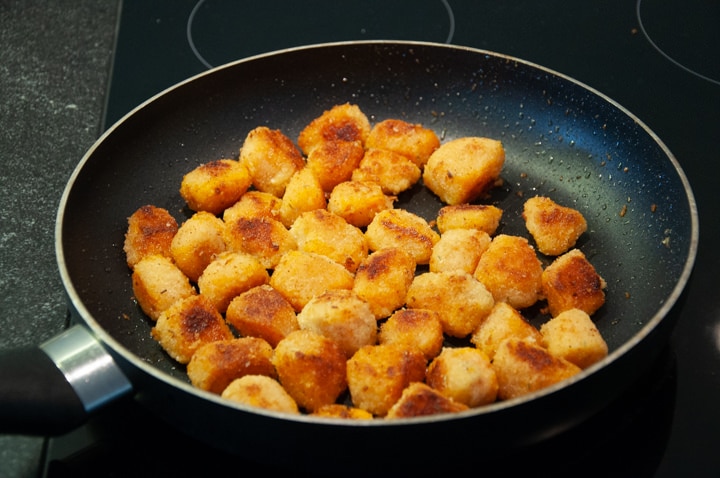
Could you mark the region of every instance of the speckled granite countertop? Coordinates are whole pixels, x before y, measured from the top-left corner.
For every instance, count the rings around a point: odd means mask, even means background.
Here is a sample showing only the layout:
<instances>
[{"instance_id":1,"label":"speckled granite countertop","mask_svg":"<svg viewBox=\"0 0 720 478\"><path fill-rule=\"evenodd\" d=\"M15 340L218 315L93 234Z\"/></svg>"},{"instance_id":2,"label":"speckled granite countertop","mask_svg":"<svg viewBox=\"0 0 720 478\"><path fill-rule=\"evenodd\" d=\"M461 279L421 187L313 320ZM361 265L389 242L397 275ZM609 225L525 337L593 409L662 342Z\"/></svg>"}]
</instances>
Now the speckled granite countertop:
<instances>
[{"instance_id":1,"label":"speckled granite countertop","mask_svg":"<svg viewBox=\"0 0 720 478\"><path fill-rule=\"evenodd\" d=\"M40 343L61 331L66 319L66 304L54 254L54 226L57 207L65 184L75 166L99 134L115 36L118 1L75 0L71 2L44 2L36 0L8 0L0 2L0 197L0 349ZM41 438L0 435L0 476L4 478L33 477L37 475L42 444Z\"/></svg>"}]
</instances>

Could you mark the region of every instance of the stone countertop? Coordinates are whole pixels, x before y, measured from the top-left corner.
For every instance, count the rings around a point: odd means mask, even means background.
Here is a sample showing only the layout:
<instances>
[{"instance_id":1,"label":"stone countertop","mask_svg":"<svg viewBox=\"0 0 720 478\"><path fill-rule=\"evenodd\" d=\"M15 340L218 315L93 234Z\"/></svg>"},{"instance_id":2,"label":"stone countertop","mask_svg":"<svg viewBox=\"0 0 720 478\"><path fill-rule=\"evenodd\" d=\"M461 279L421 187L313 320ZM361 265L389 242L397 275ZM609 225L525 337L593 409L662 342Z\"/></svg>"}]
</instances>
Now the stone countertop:
<instances>
[{"instance_id":1,"label":"stone countertop","mask_svg":"<svg viewBox=\"0 0 720 478\"><path fill-rule=\"evenodd\" d=\"M54 248L54 231L57 208L66 182L85 152L99 135L112 57L118 11L118 0L75 0L71 2L45 2L37 0L6 0L0 5L0 205L0 350L38 344L60 332L65 324L67 311L63 288L56 264ZM43 438L0 435L0 476L4 478L37 477Z\"/></svg>"}]
</instances>

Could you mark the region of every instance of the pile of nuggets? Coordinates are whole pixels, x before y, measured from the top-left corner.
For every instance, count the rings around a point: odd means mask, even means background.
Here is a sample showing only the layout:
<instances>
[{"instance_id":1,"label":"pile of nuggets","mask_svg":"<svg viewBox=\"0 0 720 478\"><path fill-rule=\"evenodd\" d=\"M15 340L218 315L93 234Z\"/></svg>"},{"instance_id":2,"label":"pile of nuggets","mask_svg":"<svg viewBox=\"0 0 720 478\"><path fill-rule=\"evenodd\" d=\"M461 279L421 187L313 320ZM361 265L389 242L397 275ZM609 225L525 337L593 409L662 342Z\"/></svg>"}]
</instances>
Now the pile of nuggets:
<instances>
[{"instance_id":1,"label":"pile of nuggets","mask_svg":"<svg viewBox=\"0 0 720 478\"><path fill-rule=\"evenodd\" d=\"M202 164L184 176L179 191L192 213L180 226L167 210L150 205L142 206L129 218L124 247L137 303L154 323L151 333L169 356L185 366L192 385L235 401L282 412L355 419L394 418L456 412L527 394L571 377L606 356L609 349L590 316L604 304L606 284L575 243L588 227L581 213L543 196L527 199L522 214L531 238L496 233L504 211L495 206L476 203L498 184L506 155L500 141L481 137L463 137L442 143L432 129L391 118L372 124L357 105L342 104L324 112L305 127L295 143L280 131L261 126L249 132L236 159L222 159ZM426 219L394 206L396 196L421 180L443 202L435 218ZM521 311L540 302L549 319L539 328L526 321ZM550 259L544 268L535 249Z\"/></svg>"}]
</instances>

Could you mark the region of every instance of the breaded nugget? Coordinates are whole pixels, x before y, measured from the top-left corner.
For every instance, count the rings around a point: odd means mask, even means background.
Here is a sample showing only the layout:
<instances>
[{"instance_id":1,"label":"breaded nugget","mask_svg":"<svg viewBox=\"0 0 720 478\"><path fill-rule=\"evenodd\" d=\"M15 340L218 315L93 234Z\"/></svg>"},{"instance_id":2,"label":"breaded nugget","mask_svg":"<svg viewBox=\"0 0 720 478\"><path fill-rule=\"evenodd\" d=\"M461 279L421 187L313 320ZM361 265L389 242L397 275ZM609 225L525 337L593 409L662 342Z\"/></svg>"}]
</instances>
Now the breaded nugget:
<instances>
[{"instance_id":1,"label":"breaded nugget","mask_svg":"<svg viewBox=\"0 0 720 478\"><path fill-rule=\"evenodd\" d=\"M368 303L372 312L377 319L387 317L395 310L404 304L407 291L414 277L416 266L415 261L410 254L399 248L380 249L372 253L359 265L355 275L353 290L357 295Z\"/></svg>"},{"instance_id":2,"label":"breaded nugget","mask_svg":"<svg viewBox=\"0 0 720 478\"><path fill-rule=\"evenodd\" d=\"M144 257L157 254L171 257L170 249L173 238L177 232L178 225L174 217L165 209L149 205L138 208L128 219L128 227L125 237L123 249L126 255L127 264L131 268Z\"/></svg>"},{"instance_id":3,"label":"breaded nugget","mask_svg":"<svg viewBox=\"0 0 720 478\"><path fill-rule=\"evenodd\" d=\"M563 358L584 369L604 358L608 353L608 347L595 324L587 313L579 309L569 309L559 314L541 326L540 331L542 335L542 343L552 355Z\"/></svg>"},{"instance_id":4,"label":"breaded nugget","mask_svg":"<svg viewBox=\"0 0 720 478\"><path fill-rule=\"evenodd\" d=\"M272 130L261 125L249 132L244 141L239 153L239 162L247 168L253 185L257 190L270 193L280 198L284 193L286 186L295 172L304 167L305 162L301 153L289 138L278 130Z\"/></svg>"},{"instance_id":5,"label":"breaded nugget","mask_svg":"<svg viewBox=\"0 0 720 478\"><path fill-rule=\"evenodd\" d=\"M327 210L343 218L349 223L357 227L364 227L371 223L376 214L381 211L393 208L394 198L384 194L379 184L369 182L347 181L339 184L333 189L328 200Z\"/></svg>"},{"instance_id":6,"label":"breaded nugget","mask_svg":"<svg viewBox=\"0 0 720 478\"><path fill-rule=\"evenodd\" d=\"M249 254L228 251L220 254L207 266L198 280L198 286L200 293L206 297L216 308L219 312L224 313L232 299L244 292L254 287L265 284L269 281L269 274L258 259Z\"/></svg>"},{"instance_id":7,"label":"breaded nugget","mask_svg":"<svg viewBox=\"0 0 720 478\"><path fill-rule=\"evenodd\" d=\"M495 237L481 257L474 273L475 278L484 284L497 302L505 302L518 309L526 308L534 304L540 298L541 288L542 265L534 249L524 237L501 234Z\"/></svg>"},{"instance_id":8,"label":"breaded nugget","mask_svg":"<svg viewBox=\"0 0 720 478\"><path fill-rule=\"evenodd\" d=\"M223 237L225 225L221 219L206 211L199 211L192 216L181 225L171 243L170 249L171 255L176 264L191 281L196 282L209 263L219 254L226 250L226 245Z\"/></svg>"},{"instance_id":9,"label":"breaded nugget","mask_svg":"<svg viewBox=\"0 0 720 478\"><path fill-rule=\"evenodd\" d=\"M439 240L434 246L429 263L429 271L435 272L460 270L470 274L474 273L480 258L491 242L491 238L486 232L474 229L452 229L442 233Z\"/></svg>"},{"instance_id":10,"label":"breaded nugget","mask_svg":"<svg viewBox=\"0 0 720 478\"><path fill-rule=\"evenodd\" d=\"M404 155L410 159L420 168L425 165L429 157L440 145L440 141L435 132L418 124L413 124L397 119L386 119L375 124L368 137L366 143L366 148L377 148L390 150Z\"/></svg>"},{"instance_id":11,"label":"breaded nugget","mask_svg":"<svg viewBox=\"0 0 720 478\"><path fill-rule=\"evenodd\" d=\"M305 154L309 155L312 149L319 144L330 141L360 141L364 145L371 129L369 120L357 105L347 103L334 106L329 110L324 111L321 115L310 122L300 133L298 139L298 144Z\"/></svg>"},{"instance_id":12,"label":"breaded nugget","mask_svg":"<svg viewBox=\"0 0 720 478\"><path fill-rule=\"evenodd\" d=\"M452 229L474 229L485 232L490 235L494 235L500 223L503 212L500 208L492 205L470 204L457 204L442 207L438 212L437 221L437 227L440 233L442 234Z\"/></svg>"},{"instance_id":13,"label":"breaded nugget","mask_svg":"<svg viewBox=\"0 0 720 478\"><path fill-rule=\"evenodd\" d=\"M294 238L280 221L266 217L249 218L239 217L234 220L226 223L223 237L229 251L248 253L257 258L265 268L270 269L274 268L286 252L297 249L297 244Z\"/></svg>"},{"instance_id":14,"label":"breaded nugget","mask_svg":"<svg viewBox=\"0 0 720 478\"><path fill-rule=\"evenodd\" d=\"M510 337L533 342L540 344L542 340L540 333L535 327L524 319L520 312L505 302L496 302L491 312L480 324L473 333L471 337L471 342L479 349L486 353L491 360L492 360L500 344Z\"/></svg>"},{"instance_id":15,"label":"breaded nugget","mask_svg":"<svg viewBox=\"0 0 720 478\"><path fill-rule=\"evenodd\" d=\"M237 161L229 159L222 159L200 165L183 177L180 188L180 194L192 211L206 211L216 215L239 200L242 195L246 192L251 183L250 173L244 165Z\"/></svg>"},{"instance_id":16,"label":"breaded nugget","mask_svg":"<svg viewBox=\"0 0 720 478\"><path fill-rule=\"evenodd\" d=\"M373 148L365 151L364 156L352 174L352 181L369 182L374 182L380 185L385 194L396 195L412 187L419 179L421 175L421 169L408 157L390 150Z\"/></svg>"},{"instance_id":17,"label":"breaded nugget","mask_svg":"<svg viewBox=\"0 0 720 478\"><path fill-rule=\"evenodd\" d=\"M281 214L282 200L270 193L254 190L249 190L235 204L224 210L222 218L225 223L231 223L240 218L259 218L263 217L276 220L281 220Z\"/></svg>"},{"instance_id":18,"label":"breaded nugget","mask_svg":"<svg viewBox=\"0 0 720 478\"><path fill-rule=\"evenodd\" d=\"M248 405L265 409L292 414L298 414L299 410L297 405L294 400L285 390L280 383L270 377L262 375L247 375L235 380L222 392L221 396L226 399Z\"/></svg>"},{"instance_id":19,"label":"breaded nugget","mask_svg":"<svg viewBox=\"0 0 720 478\"><path fill-rule=\"evenodd\" d=\"M580 368L566 360L552 356L547 350L534 342L511 338L501 343L492 362L498 379L498 399L504 400L518 397L544 388L571 377L580 372Z\"/></svg>"},{"instance_id":20,"label":"breaded nugget","mask_svg":"<svg viewBox=\"0 0 720 478\"><path fill-rule=\"evenodd\" d=\"M329 418L354 419L374 419L373 415L365 410L359 408L341 404L331 404L322 406L310 415Z\"/></svg>"},{"instance_id":21,"label":"breaded nugget","mask_svg":"<svg viewBox=\"0 0 720 478\"><path fill-rule=\"evenodd\" d=\"M233 339L233 334L222 316L208 299L202 295L194 295L178 301L161 314L151 332L152 337L159 342L163 349L174 359L180 363L187 364L197 349L205 344L217 341Z\"/></svg>"},{"instance_id":22,"label":"breaded nugget","mask_svg":"<svg viewBox=\"0 0 720 478\"><path fill-rule=\"evenodd\" d=\"M293 307L297 313L314 297L328 290L337 289L351 289L354 281L353 275L343 266L323 255L299 251L289 251L281 258L270 279L270 285L284 296Z\"/></svg>"},{"instance_id":23,"label":"breaded nugget","mask_svg":"<svg viewBox=\"0 0 720 478\"><path fill-rule=\"evenodd\" d=\"M423 183L444 202L451 205L466 203L470 202L491 188L499 178L505 159L505 153L502 145L499 141L487 138L469 137L463 137L451 141L440 146L429 158L423 172Z\"/></svg>"},{"instance_id":24,"label":"breaded nugget","mask_svg":"<svg viewBox=\"0 0 720 478\"><path fill-rule=\"evenodd\" d=\"M377 324L368 304L357 296L352 290L337 289L327 291L322 294L311 299L297 316L298 324L302 330L309 330L322 335L334 341L349 358L362 346L375 344L377 339Z\"/></svg>"},{"instance_id":25,"label":"breaded nugget","mask_svg":"<svg viewBox=\"0 0 720 478\"><path fill-rule=\"evenodd\" d=\"M188 377L193 385L199 388L214 393L221 394L232 381L246 375L266 375L274 378L276 374L272 361L273 351L272 347L263 339L251 337L243 337L207 343L198 348L192 356L187 366Z\"/></svg>"},{"instance_id":26,"label":"breaded nugget","mask_svg":"<svg viewBox=\"0 0 720 478\"><path fill-rule=\"evenodd\" d=\"M391 315L385 322L381 324L378 336L378 343L382 344L395 343L406 349L415 348L421 351L427 360L434 358L442 349L444 338L442 326L438 312L427 309L400 309Z\"/></svg>"},{"instance_id":27,"label":"breaded nugget","mask_svg":"<svg viewBox=\"0 0 720 478\"><path fill-rule=\"evenodd\" d=\"M262 338L268 342L271 346L275 347L279 341L290 333L299 329L295 311L290 303L277 291L268 285L264 284L245 291L230 302L226 312L226 321L236 329L241 335Z\"/></svg>"},{"instance_id":28,"label":"breaded nugget","mask_svg":"<svg viewBox=\"0 0 720 478\"><path fill-rule=\"evenodd\" d=\"M304 212L311 211L317 209L324 209L327 205L325 194L319 182L313 173L309 168L305 167L294 174L291 178L286 188L280 208L280 220L286 227L290 227L298 216Z\"/></svg>"},{"instance_id":29,"label":"breaded nugget","mask_svg":"<svg viewBox=\"0 0 720 478\"><path fill-rule=\"evenodd\" d=\"M497 398L498 384L496 374L487 355L480 350L472 347L446 348L429 364L426 375L426 383L431 387L457 402L462 403L470 407L476 407L494 402Z\"/></svg>"},{"instance_id":30,"label":"breaded nugget","mask_svg":"<svg viewBox=\"0 0 720 478\"><path fill-rule=\"evenodd\" d=\"M275 349L273 360L280 382L288 393L292 396L299 406L309 412L313 412L323 406L334 403L343 391L347 388L346 373L346 356L340 347L332 340L324 336L309 330L300 330L290 334L279 342Z\"/></svg>"},{"instance_id":31,"label":"breaded nugget","mask_svg":"<svg viewBox=\"0 0 720 478\"><path fill-rule=\"evenodd\" d=\"M528 230L534 239L539 251L547 255L559 255L574 247L578 239L587 229L586 220L578 210L572 208L561 206L549 198L537 196L529 199L525 202L522 215Z\"/></svg>"},{"instance_id":32,"label":"breaded nugget","mask_svg":"<svg viewBox=\"0 0 720 478\"><path fill-rule=\"evenodd\" d=\"M377 416L384 416L392 406L401 396L404 389L412 382L419 382L424 381L426 361L420 350L412 349L407 350L396 344L384 344L382 345L370 345L360 348L347 362L347 381L352 401L355 406L363 409Z\"/></svg>"},{"instance_id":33,"label":"breaded nugget","mask_svg":"<svg viewBox=\"0 0 720 478\"><path fill-rule=\"evenodd\" d=\"M341 217L323 209L318 209L300 214L289 230L290 235L295 239L299 250L323 255L342 265L350 272L355 272L360 263L368 256L368 246L363 232L358 228L350 224Z\"/></svg>"},{"instance_id":34,"label":"breaded nugget","mask_svg":"<svg viewBox=\"0 0 720 478\"><path fill-rule=\"evenodd\" d=\"M428 309L438 312L444 333L454 337L464 337L473 332L482 321L490 312L494 304L493 297L483 284L467 273L460 271L449 271L447 272L429 272L418 275L414 279L408 290L406 301L407 307L411 308Z\"/></svg>"},{"instance_id":35,"label":"breaded nugget","mask_svg":"<svg viewBox=\"0 0 720 478\"><path fill-rule=\"evenodd\" d=\"M391 407L386 416L387 419L392 419L416 417L447 413L455 413L467 410L468 408L465 404L458 402L425 384L420 382L414 382L404 389L398 401Z\"/></svg>"},{"instance_id":36,"label":"breaded nugget","mask_svg":"<svg viewBox=\"0 0 720 478\"><path fill-rule=\"evenodd\" d=\"M389 209L378 212L367 228L365 234L370 250L375 251L387 248L400 248L408 251L418 264L428 264L434 246L438 241L440 237L422 217L402 209Z\"/></svg>"},{"instance_id":37,"label":"breaded nugget","mask_svg":"<svg viewBox=\"0 0 720 478\"><path fill-rule=\"evenodd\" d=\"M169 258L161 255L150 255L139 261L135 266L132 276L132 285L134 296L143 311L153 320L157 320L161 313L167 309L180 299L196 294L196 291L189 280Z\"/></svg>"},{"instance_id":38,"label":"breaded nugget","mask_svg":"<svg viewBox=\"0 0 720 478\"><path fill-rule=\"evenodd\" d=\"M362 142L358 141L328 141L320 143L311 150L307 158L307 166L317 179L323 191L330 192L339 183L350 180L354 171L360 163L364 153Z\"/></svg>"},{"instance_id":39,"label":"breaded nugget","mask_svg":"<svg viewBox=\"0 0 720 478\"><path fill-rule=\"evenodd\" d=\"M582 310L591 316L605 303L605 295L604 291L606 284L602 277L598 274L593 266L579 249L572 250L556 258L545 270L542 275L542 292L547 300L549 312L553 316L557 316L563 311L575 308Z\"/></svg>"}]
</instances>

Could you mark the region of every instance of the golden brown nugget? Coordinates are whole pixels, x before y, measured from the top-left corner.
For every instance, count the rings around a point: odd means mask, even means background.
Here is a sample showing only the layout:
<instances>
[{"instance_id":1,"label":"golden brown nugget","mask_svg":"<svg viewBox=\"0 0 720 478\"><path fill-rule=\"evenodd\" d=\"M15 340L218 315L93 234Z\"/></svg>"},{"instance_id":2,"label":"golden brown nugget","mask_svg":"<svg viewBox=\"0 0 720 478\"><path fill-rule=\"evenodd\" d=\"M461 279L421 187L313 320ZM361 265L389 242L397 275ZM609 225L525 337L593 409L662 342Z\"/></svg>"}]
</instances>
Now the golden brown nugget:
<instances>
[{"instance_id":1,"label":"golden brown nugget","mask_svg":"<svg viewBox=\"0 0 720 478\"><path fill-rule=\"evenodd\" d=\"M221 315L207 298L201 295L194 295L178 301L161 314L151 332L152 336L172 358L182 364L187 364L197 349L205 344L217 341L233 339L233 334Z\"/></svg>"},{"instance_id":2,"label":"golden brown nugget","mask_svg":"<svg viewBox=\"0 0 720 478\"><path fill-rule=\"evenodd\" d=\"M553 316L557 316L563 311L576 308L584 311L589 315L593 315L605 302L605 282L585 256L579 249L573 249L555 259L545 270L542 275L542 292L547 300L549 312Z\"/></svg>"},{"instance_id":3,"label":"golden brown nugget","mask_svg":"<svg viewBox=\"0 0 720 478\"><path fill-rule=\"evenodd\" d=\"M477 280L471 275L461 271L450 272L428 272L416 276L408 290L406 302L408 308L430 309L438 312L444 333L451 336L462 338L472 333L491 311L494 304L493 296L482 283Z\"/></svg>"},{"instance_id":4,"label":"golden brown nugget","mask_svg":"<svg viewBox=\"0 0 720 478\"><path fill-rule=\"evenodd\" d=\"M265 217L246 218L239 217L234 220L226 223L223 237L229 251L247 253L258 259L265 268L270 269L274 268L286 252L297 249L297 244L294 238L283 224L278 220Z\"/></svg>"},{"instance_id":5,"label":"golden brown nugget","mask_svg":"<svg viewBox=\"0 0 720 478\"><path fill-rule=\"evenodd\" d=\"M540 331L542 335L542 343L552 355L565 359L584 369L606 357L608 353L608 347L597 327L588 314L579 309L570 309L559 314L541 326Z\"/></svg>"},{"instance_id":6,"label":"golden brown nugget","mask_svg":"<svg viewBox=\"0 0 720 478\"><path fill-rule=\"evenodd\" d=\"M281 259L270 278L270 285L284 296L297 313L314 297L328 290L337 289L352 289L354 281L353 275L343 266L323 255L301 251L288 251Z\"/></svg>"},{"instance_id":7,"label":"golden brown nugget","mask_svg":"<svg viewBox=\"0 0 720 478\"><path fill-rule=\"evenodd\" d=\"M258 259L249 254L233 252L224 252L217 256L207 267L198 280L198 286L200 293L206 297L216 308L220 313L225 313L230 302L238 295L254 287L268 283L270 275Z\"/></svg>"},{"instance_id":8,"label":"golden brown nugget","mask_svg":"<svg viewBox=\"0 0 720 478\"><path fill-rule=\"evenodd\" d=\"M458 402L425 384L420 382L414 382L404 389L401 396L397 402L391 407L386 416L387 419L407 418L445 413L455 413L467 410L468 408L465 404Z\"/></svg>"},{"instance_id":9,"label":"golden brown nugget","mask_svg":"<svg viewBox=\"0 0 720 478\"><path fill-rule=\"evenodd\" d=\"M273 361L277 371L280 382L288 393L292 396L299 406L309 412L313 412L323 406L334 403L343 391L347 388L346 373L346 356L339 346L329 338L308 330L301 330L292 333L279 342L275 350Z\"/></svg>"},{"instance_id":10,"label":"golden brown nugget","mask_svg":"<svg viewBox=\"0 0 720 478\"><path fill-rule=\"evenodd\" d=\"M309 168L305 167L294 174L291 178L286 188L279 211L281 221L286 227L290 227L298 216L305 212L317 209L323 209L327 207L327 201L323 190L319 182L313 173Z\"/></svg>"},{"instance_id":11,"label":"golden brown nugget","mask_svg":"<svg viewBox=\"0 0 720 478\"><path fill-rule=\"evenodd\" d=\"M281 216L280 212L282 204L282 200L270 193L254 190L249 190L235 204L224 210L222 218L225 223L231 223L239 218L243 218L247 219L264 217L270 219L281 220Z\"/></svg>"},{"instance_id":12,"label":"golden brown nugget","mask_svg":"<svg viewBox=\"0 0 720 478\"><path fill-rule=\"evenodd\" d=\"M180 188L180 194L192 211L205 211L218 215L225 209L236 203L247 190L251 183L250 173L244 165L237 161L229 159L220 159L199 166L183 177Z\"/></svg>"},{"instance_id":13,"label":"golden brown nugget","mask_svg":"<svg viewBox=\"0 0 720 478\"><path fill-rule=\"evenodd\" d=\"M440 146L429 158L423 172L423 183L444 202L451 205L469 203L490 189L499 178L505 159L505 153L502 145L499 141L487 138L469 137L463 137L451 141Z\"/></svg>"},{"instance_id":14,"label":"golden brown nugget","mask_svg":"<svg viewBox=\"0 0 720 478\"><path fill-rule=\"evenodd\" d=\"M261 125L249 132L244 141L239 153L239 162L247 168L253 186L258 190L272 194L279 198L283 196L286 186L295 172L303 168L305 164L302 154L288 137L278 130L272 130Z\"/></svg>"},{"instance_id":15,"label":"golden brown nugget","mask_svg":"<svg viewBox=\"0 0 720 478\"><path fill-rule=\"evenodd\" d=\"M350 224L341 217L323 209L317 209L302 214L297 218L289 230L290 235L295 239L299 250L323 255L342 265L350 272L355 272L358 266L368 256L368 247L366 239L362 231L358 228Z\"/></svg>"},{"instance_id":16,"label":"golden brown nugget","mask_svg":"<svg viewBox=\"0 0 720 478\"><path fill-rule=\"evenodd\" d=\"M421 175L421 169L408 157L390 150L372 148L367 150L356 168L352 173L352 181L373 182L379 184L385 194L396 195L410 188L417 183Z\"/></svg>"},{"instance_id":17,"label":"golden brown nugget","mask_svg":"<svg viewBox=\"0 0 720 478\"><path fill-rule=\"evenodd\" d=\"M393 208L394 198L384 194L381 187L377 183L352 181L347 181L339 184L333 189L328 200L327 210L343 218L349 223L357 227L364 227L370 224L377 213L384 210Z\"/></svg>"},{"instance_id":18,"label":"golden brown nugget","mask_svg":"<svg viewBox=\"0 0 720 478\"><path fill-rule=\"evenodd\" d=\"M493 359L493 364L498 380L498 399L503 400L519 397L539 390L574 376L581 371L579 367L566 360L552 356L547 350L536 343L512 338L501 343Z\"/></svg>"},{"instance_id":19,"label":"golden brown nugget","mask_svg":"<svg viewBox=\"0 0 720 478\"><path fill-rule=\"evenodd\" d=\"M351 290L340 289L338 290L329 290L311 299L297 316L298 324L302 330L309 330L322 335L334 341L342 350L348 359L362 346L375 344L377 339L377 323L368 303L361 299Z\"/></svg>"},{"instance_id":20,"label":"golden brown nugget","mask_svg":"<svg viewBox=\"0 0 720 478\"><path fill-rule=\"evenodd\" d=\"M440 146L440 141L434 131L419 124L413 124L397 119L387 119L374 124L366 141L366 147L390 150L404 155L414 162L419 168L423 168L431 154Z\"/></svg>"},{"instance_id":21,"label":"golden brown nugget","mask_svg":"<svg viewBox=\"0 0 720 478\"><path fill-rule=\"evenodd\" d=\"M474 275L476 279L483 283L492 294L495 300L499 302L505 302L518 309L526 308L536 303L541 295L541 279L543 272L542 265L534 249L524 237L501 234L495 237L481 257Z\"/></svg>"},{"instance_id":22,"label":"golden brown nugget","mask_svg":"<svg viewBox=\"0 0 720 478\"><path fill-rule=\"evenodd\" d=\"M480 350L472 347L459 347L457 348L444 348L441 352L430 364L427 370L426 381L428 385L456 402L464 404L471 408L491 403L497 399L498 385L496 374L487 355Z\"/></svg>"},{"instance_id":23,"label":"golden brown nugget","mask_svg":"<svg viewBox=\"0 0 720 478\"><path fill-rule=\"evenodd\" d=\"M364 145L371 128L369 120L357 105L347 103L336 105L325 111L318 117L311 121L300 133L298 139L298 144L305 154L309 155L313 148L322 143L332 141L359 141Z\"/></svg>"},{"instance_id":24,"label":"golden brown nugget","mask_svg":"<svg viewBox=\"0 0 720 478\"><path fill-rule=\"evenodd\" d=\"M191 281L196 282L206 267L219 254L226 250L226 245L223 237L225 225L221 219L206 211L199 211L192 216L181 225L171 243L170 252L175 263Z\"/></svg>"},{"instance_id":25,"label":"golden brown nugget","mask_svg":"<svg viewBox=\"0 0 720 478\"><path fill-rule=\"evenodd\" d=\"M144 313L153 320L157 320L161 313L166 310L179 300L197 294L189 280L169 258L161 255L152 255L144 258L136 264L132 276L132 285L134 296Z\"/></svg>"},{"instance_id":26,"label":"golden brown nugget","mask_svg":"<svg viewBox=\"0 0 720 478\"><path fill-rule=\"evenodd\" d=\"M481 256L489 246L491 239L486 232L474 229L451 229L443 233L433 249L429 264L429 270L433 272L452 271L460 270L470 274L474 273Z\"/></svg>"},{"instance_id":27,"label":"golden brown nugget","mask_svg":"<svg viewBox=\"0 0 720 478\"><path fill-rule=\"evenodd\" d=\"M587 229L586 220L580 212L572 208L561 206L549 198L539 196L526 200L522 215L528 230L534 239L539 251L544 254L556 256L566 252L574 246L579 238Z\"/></svg>"},{"instance_id":28,"label":"golden brown nugget","mask_svg":"<svg viewBox=\"0 0 720 478\"><path fill-rule=\"evenodd\" d=\"M317 179L323 191L330 192L339 183L350 180L354 171L360 163L364 153L362 142L358 141L331 141L320 143L311 150L307 158L307 167Z\"/></svg>"},{"instance_id":29,"label":"golden brown nugget","mask_svg":"<svg viewBox=\"0 0 720 478\"><path fill-rule=\"evenodd\" d=\"M247 375L231 382L226 389L222 392L221 396L226 399L247 405L285 413L295 414L299 414L299 409L293 398L288 394L279 382L272 378L264 375Z\"/></svg>"},{"instance_id":30,"label":"golden brown nugget","mask_svg":"<svg viewBox=\"0 0 720 478\"><path fill-rule=\"evenodd\" d=\"M402 209L389 209L379 212L368 226L365 233L370 250L375 251L387 248L399 248L409 252L417 264L428 264L434 246L438 241L440 237L422 217Z\"/></svg>"},{"instance_id":31,"label":"golden brown nugget","mask_svg":"<svg viewBox=\"0 0 720 478\"><path fill-rule=\"evenodd\" d=\"M359 408L341 404L331 404L322 406L310 415L329 418L354 419L361 419L359 420L374 419L373 415L365 410Z\"/></svg>"},{"instance_id":32,"label":"golden brown nugget","mask_svg":"<svg viewBox=\"0 0 720 478\"><path fill-rule=\"evenodd\" d=\"M416 266L414 258L402 249L396 248L380 249L372 253L360 264L356 272L353 287L353 291L361 298L366 301L375 317L379 319L387 317L404 304L408 289L415 275Z\"/></svg>"},{"instance_id":33,"label":"golden brown nugget","mask_svg":"<svg viewBox=\"0 0 720 478\"><path fill-rule=\"evenodd\" d=\"M277 291L265 283L242 293L231 301L226 312L226 321L236 329L243 336L263 338L273 347L288 334L299 329L295 311L290 303Z\"/></svg>"},{"instance_id":34,"label":"golden brown nugget","mask_svg":"<svg viewBox=\"0 0 720 478\"><path fill-rule=\"evenodd\" d=\"M398 345L391 344L365 346L358 350L347 362L347 380L350 393L353 404L377 416L384 416L395 402L399 399L404 389L412 382L419 382L424 381L426 361L422 353L414 349L407 350Z\"/></svg>"},{"instance_id":35,"label":"golden brown nugget","mask_svg":"<svg viewBox=\"0 0 720 478\"><path fill-rule=\"evenodd\" d=\"M266 375L274 378L276 374L272 361L273 349L264 339L250 337L244 337L213 342L203 345L196 350L187 366L188 377L194 386L220 395L232 381L246 375Z\"/></svg>"},{"instance_id":36,"label":"golden brown nugget","mask_svg":"<svg viewBox=\"0 0 720 478\"><path fill-rule=\"evenodd\" d=\"M542 340L540 332L522 316L520 312L505 302L497 302L488 316L484 319L473 333L471 337L471 342L480 350L486 353L491 360L493 359L497 349L502 342L509 338L515 338L540 344Z\"/></svg>"},{"instance_id":37,"label":"golden brown nugget","mask_svg":"<svg viewBox=\"0 0 720 478\"><path fill-rule=\"evenodd\" d=\"M128 227L125 237L123 249L126 255L127 264L131 268L144 257L157 254L171 257L170 248L173 239L178 230L178 225L174 217L165 209L149 205L138 208L128 219Z\"/></svg>"},{"instance_id":38,"label":"golden brown nugget","mask_svg":"<svg viewBox=\"0 0 720 478\"><path fill-rule=\"evenodd\" d=\"M494 235L500 223L503 212L500 208L491 205L469 204L457 204L442 207L438 212L436 223L439 231L442 234L452 229L474 229L485 232L490 235Z\"/></svg>"},{"instance_id":39,"label":"golden brown nugget","mask_svg":"<svg viewBox=\"0 0 720 478\"><path fill-rule=\"evenodd\" d=\"M427 309L400 309L391 315L380 327L378 338L379 344L386 344L391 343L396 344L406 349L414 348L420 350L428 361L433 358L442 350L444 338L442 326L438 312Z\"/></svg>"}]
</instances>

